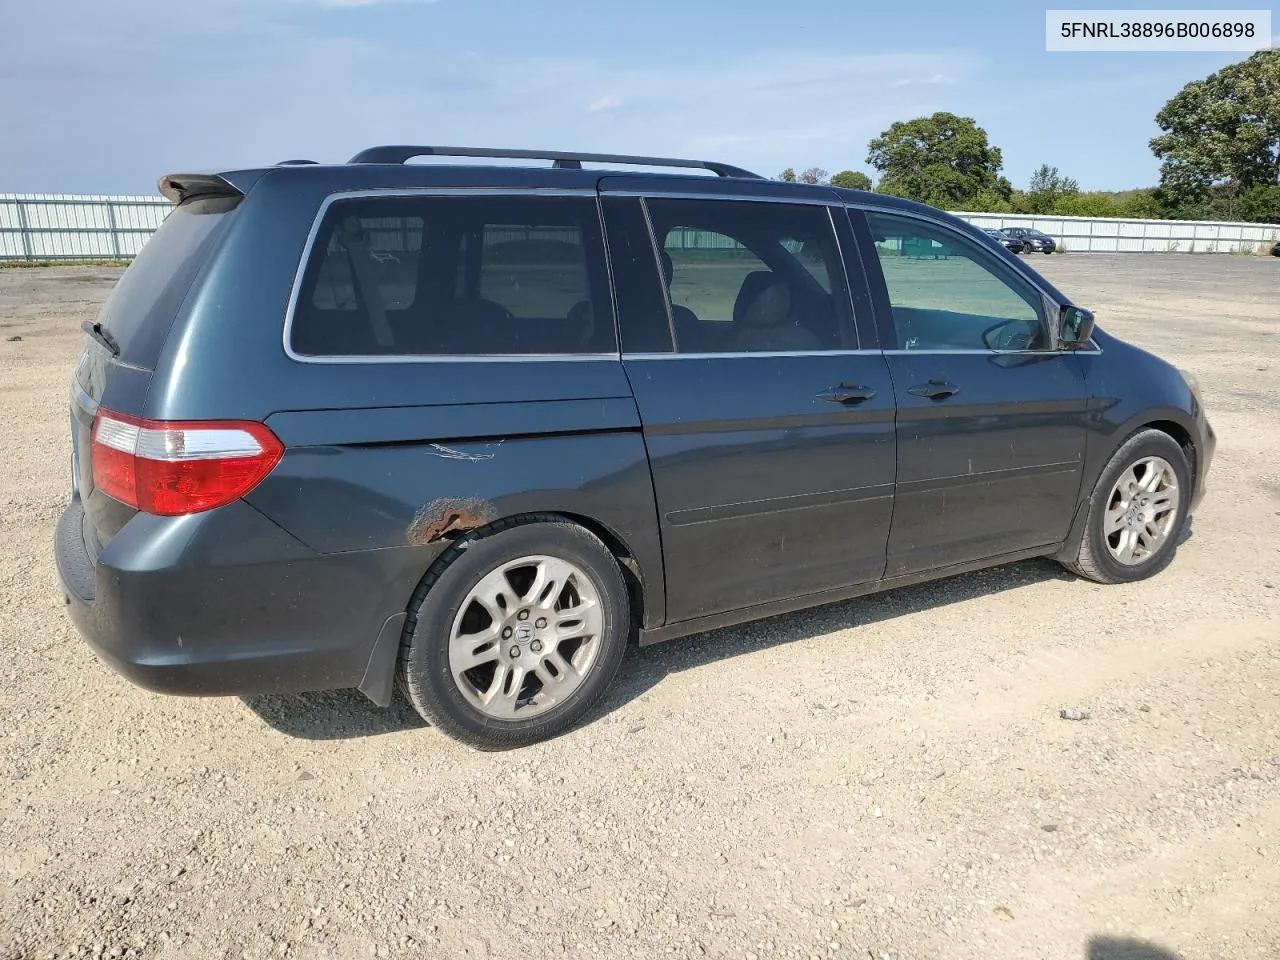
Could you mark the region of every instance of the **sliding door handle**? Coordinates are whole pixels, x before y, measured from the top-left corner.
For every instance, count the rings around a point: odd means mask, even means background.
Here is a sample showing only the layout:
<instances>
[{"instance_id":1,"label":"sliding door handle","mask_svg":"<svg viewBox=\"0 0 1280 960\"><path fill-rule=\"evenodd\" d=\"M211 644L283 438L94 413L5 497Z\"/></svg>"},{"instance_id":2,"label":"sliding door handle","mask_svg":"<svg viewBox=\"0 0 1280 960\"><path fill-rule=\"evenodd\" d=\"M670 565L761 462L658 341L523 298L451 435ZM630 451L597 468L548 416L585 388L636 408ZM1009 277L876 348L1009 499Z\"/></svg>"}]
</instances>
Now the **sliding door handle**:
<instances>
[{"instance_id":1,"label":"sliding door handle","mask_svg":"<svg viewBox=\"0 0 1280 960\"><path fill-rule=\"evenodd\" d=\"M839 386L818 394L819 398L827 401L846 405L859 403L872 398L877 394L875 390L862 385L842 382Z\"/></svg>"},{"instance_id":2,"label":"sliding door handle","mask_svg":"<svg viewBox=\"0 0 1280 960\"><path fill-rule=\"evenodd\" d=\"M959 392L959 387L942 378L933 378L927 384L913 387L909 389L910 393L916 396L936 400L945 399Z\"/></svg>"}]
</instances>

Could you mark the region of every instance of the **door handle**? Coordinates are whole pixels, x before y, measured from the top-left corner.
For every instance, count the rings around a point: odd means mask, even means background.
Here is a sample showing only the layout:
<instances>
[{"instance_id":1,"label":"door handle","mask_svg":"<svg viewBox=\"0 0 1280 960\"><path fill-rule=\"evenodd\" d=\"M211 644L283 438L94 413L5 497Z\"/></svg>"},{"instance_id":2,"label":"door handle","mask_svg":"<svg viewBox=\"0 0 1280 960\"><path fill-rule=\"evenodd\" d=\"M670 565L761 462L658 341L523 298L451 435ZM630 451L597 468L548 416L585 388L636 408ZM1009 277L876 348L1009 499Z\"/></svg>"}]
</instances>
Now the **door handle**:
<instances>
[{"instance_id":1,"label":"door handle","mask_svg":"<svg viewBox=\"0 0 1280 960\"><path fill-rule=\"evenodd\" d=\"M839 386L818 394L819 399L842 404L855 404L872 398L876 395L876 391L865 386L846 382L842 382Z\"/></svg>"},{"instance_id":2,"label":"door handle","mask_svg":"<svg viewBox=\"0 0 1280 960\"><path fill-rule=\"evenodd\" d=\"M942 378L932 378L927 384L910 388L909 392L916 396L936 400L945 399L959 392L959 387Z\"/></svg>"}]
</instances>

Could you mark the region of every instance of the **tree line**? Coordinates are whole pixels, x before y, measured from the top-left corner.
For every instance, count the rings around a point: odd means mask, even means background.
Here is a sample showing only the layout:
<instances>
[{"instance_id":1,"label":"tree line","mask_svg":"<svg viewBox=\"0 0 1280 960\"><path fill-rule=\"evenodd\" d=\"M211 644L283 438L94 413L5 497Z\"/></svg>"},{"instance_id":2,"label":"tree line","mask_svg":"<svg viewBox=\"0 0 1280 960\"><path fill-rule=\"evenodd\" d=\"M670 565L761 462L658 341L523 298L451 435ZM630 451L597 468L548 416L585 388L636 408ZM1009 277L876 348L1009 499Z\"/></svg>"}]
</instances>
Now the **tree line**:
<instances>
[{"instance_id":1,"label":"tree line","mask_svg":"<svg viewBox=\"0 0 1280 960\"><path fill-rule=\"evenodd\" d=\"M943 112L893 124L869 143L866 162L880 174L876 182L860 171L845 170L832 175L819 167L783 170L776 179L871 190L957 211L1162 219L1227 220L1280 223L1280 50L1262 50L1207 77L1190 83L1164 105L1155 118L1162 133L1150 141L1150 147L1162 162L1159 186L1122 191L1082 191L1075 180L1046 163L1034 172L1025 190L1016 188L1002 173L1002 154L974 119Z\"/></svg>"}]
</instances>

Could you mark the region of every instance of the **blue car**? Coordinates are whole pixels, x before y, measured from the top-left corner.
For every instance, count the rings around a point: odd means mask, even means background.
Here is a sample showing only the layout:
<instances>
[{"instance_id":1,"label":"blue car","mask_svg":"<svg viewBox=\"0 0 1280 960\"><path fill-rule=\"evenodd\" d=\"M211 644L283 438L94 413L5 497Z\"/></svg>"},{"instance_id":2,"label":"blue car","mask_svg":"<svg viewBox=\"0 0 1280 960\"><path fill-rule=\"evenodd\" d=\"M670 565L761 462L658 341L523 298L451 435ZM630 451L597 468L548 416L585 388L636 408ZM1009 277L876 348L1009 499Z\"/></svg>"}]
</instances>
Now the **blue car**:
<instances>
[{"instance_id":1,"label":"blue car","mask_svg":"<svg viewBox=\"0 0 1280 960\"><path fill-rule=\"evenodd\" d=\"M1173 559L1186 520L1203 496L1216 444L1194 376L1096 327L1091 312L958 217L907 200L820 185L777 183L728 164L665 158L421 146L371 147L345 164L293 164L165 176L159 187L176 205L86 330L71 397L72 487L53 545L71 620L104 662L145 688L175 694L224 696L355 687L384 707L398 688L438 730L485 750L517 746L558 734L583 718L613 681L629 643L644 644L1021 559L1049 556L1086 579L1113 584L1154 576ZM425 154L460 158L449 166L406 163ZM524 167L467 161L515 157Z\"/></svg>"},{"instance_id":2,"label":"blue car","mask_svg":"<svg viewBox=\"0 0 1280 960\"><path fill-rule=\"evenodd\" d=\"M1000 232L1008 237L1016 239L1022 243L1024 251L1028 253L1038 252L1048 255L1053 253L1057 248L1056 241L1050 236L1032 228L1015 227L1003 228Z\"/></svg>"}]
</instances>

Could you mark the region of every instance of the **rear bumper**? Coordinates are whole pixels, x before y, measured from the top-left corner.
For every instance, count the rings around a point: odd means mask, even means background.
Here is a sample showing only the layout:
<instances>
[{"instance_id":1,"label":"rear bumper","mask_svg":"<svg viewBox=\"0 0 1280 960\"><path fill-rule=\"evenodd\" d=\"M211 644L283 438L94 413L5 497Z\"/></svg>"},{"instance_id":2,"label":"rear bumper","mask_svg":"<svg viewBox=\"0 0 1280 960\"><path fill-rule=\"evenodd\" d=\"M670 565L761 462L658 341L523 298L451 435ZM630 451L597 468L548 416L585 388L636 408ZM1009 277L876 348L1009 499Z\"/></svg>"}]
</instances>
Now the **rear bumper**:
<instances>
[{"instance_id":1,"label":"rear bumper","mask_svg":"<svg viewBox=\"0 0 1280 960\"><path fill-rule=\"evenodd\" d=\"M61 517L55 536L56 559L70 617L95 653L116 671L144 689L176 695L244 695L357 687L364 681L382 624L403 610L416 584L415 561L394 550L322 555L309 550L244 502L192 517L162 518L139 514L115 535L95 560L87 544L83 505L75 498Z\"/></svg>"}]
</instances>

